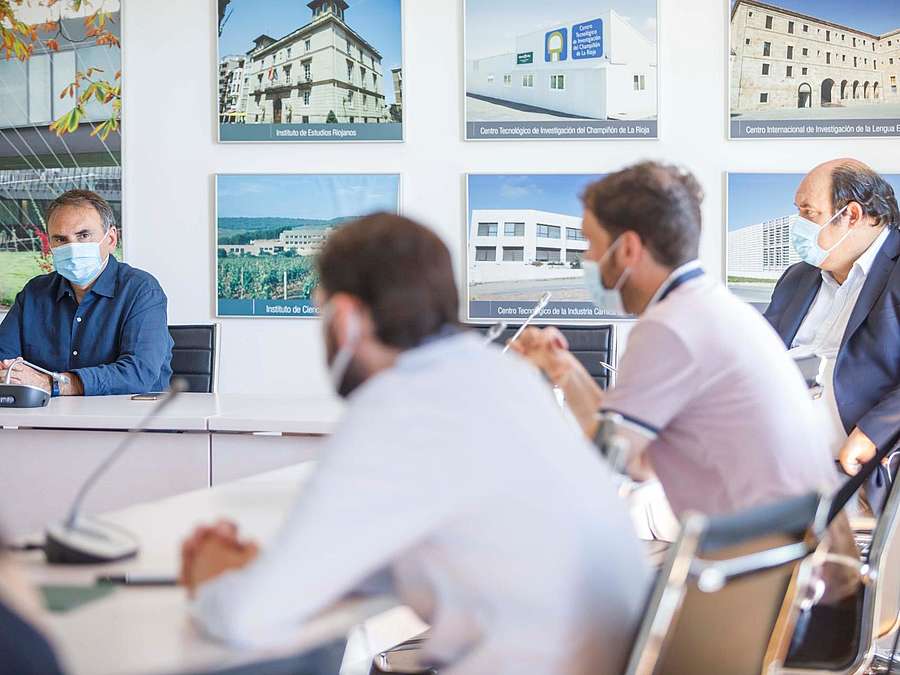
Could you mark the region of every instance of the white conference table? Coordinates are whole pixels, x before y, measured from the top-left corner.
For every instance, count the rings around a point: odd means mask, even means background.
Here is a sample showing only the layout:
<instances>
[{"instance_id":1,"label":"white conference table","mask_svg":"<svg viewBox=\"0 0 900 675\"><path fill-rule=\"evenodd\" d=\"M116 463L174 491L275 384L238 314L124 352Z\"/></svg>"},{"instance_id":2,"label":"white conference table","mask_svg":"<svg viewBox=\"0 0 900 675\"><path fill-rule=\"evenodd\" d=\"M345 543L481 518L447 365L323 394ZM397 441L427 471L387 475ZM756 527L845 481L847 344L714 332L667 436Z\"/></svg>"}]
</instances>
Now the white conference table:
<instances>
[{"instance_id":1,"label":"white conference table","mask_svg":"<svg viewBox=\"0 0 900 675\"><path fill-rule=\"evenodd\" d=\"M86 506L91 512L106 511L223 483L316 458L325 436L333 430L342 412L342 404L334 399L285 398L229 394L181 394L135 438L133 446L91 495ZM89 474L130 432L139 427L156 402L130 400L130 396L55 398L45 409L0 409L0 521L13 536L39 529L46 521L60 518Z\"/></svg>"},{"instance_id":2,"label":"white conference table","mask_svg":"<svg viewBox=\"0 0 900 675\"><path fill-rule=\"evenodd\" d=\"M349 635L350 639L341 675L366 675L374 654L423 631L425 626L411 611L387 597L343 601L301 627L289 642L264 649L242 650L231 648L206 638L188 617L188 600L184 590L177 587L134 588L120 587L107 596L69 612L47 616L46 628L68 671L73 675L159 675L183 672L194 672L238 666L291 655ZM141 551L136 559L104 566L48 566L40 552L14 554L34 584L91 586L98 574L143 573L170 575L177 573L179 544L195 525L225 516L236 521L243 533L264 544L273 536L315 464L308 463L236 482L139 505L105 515L103 519L126 528L141 540ZM365 629L354 628L364 623Z\"/></svg>"}]
</instances>

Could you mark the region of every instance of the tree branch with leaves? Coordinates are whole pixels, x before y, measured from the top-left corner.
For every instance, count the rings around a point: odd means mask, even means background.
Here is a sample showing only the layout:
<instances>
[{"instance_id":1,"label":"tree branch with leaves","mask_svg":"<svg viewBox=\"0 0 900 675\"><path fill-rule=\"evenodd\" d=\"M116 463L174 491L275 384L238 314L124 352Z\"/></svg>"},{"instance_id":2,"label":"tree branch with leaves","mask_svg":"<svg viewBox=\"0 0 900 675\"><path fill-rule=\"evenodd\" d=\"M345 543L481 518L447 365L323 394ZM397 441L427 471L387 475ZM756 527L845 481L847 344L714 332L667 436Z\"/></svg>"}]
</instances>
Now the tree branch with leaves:
<instances>
[{"instance_id":1,"label":"tree branch with leaves","mask_svg":"<svg viewBox=\"0 0 900 675\"><path fill-rule=\"evenodd\" d=\"M50 52L60 52L60 37L74 43L90 43L111 48L121 48L120 40L110 30L113 20L112 13L103 10L102 5L83 19L84 35L76 41L63 33L63 15L66 8L74 14L92 6L92 0L37 0L37 6L49 9L59 5L57 19L31 26L17 17L17 10L23 7L31 7L32 0L0 0L0 58L28 61L34 53L36 48L43 48ZM105 74L102 68L90 67L85 70L76 72L74 81L65 87L59 94L59 99L72 98L74 102L72 109L62 115L49 126L59 136L76 131L81 123L87 119L86 106L92 101L111 106L110 117L94 127L91 134L105 141L111 133L119 131L121 115L121 70L108 77L100 77Z\"/></svg>"}]
</instances>

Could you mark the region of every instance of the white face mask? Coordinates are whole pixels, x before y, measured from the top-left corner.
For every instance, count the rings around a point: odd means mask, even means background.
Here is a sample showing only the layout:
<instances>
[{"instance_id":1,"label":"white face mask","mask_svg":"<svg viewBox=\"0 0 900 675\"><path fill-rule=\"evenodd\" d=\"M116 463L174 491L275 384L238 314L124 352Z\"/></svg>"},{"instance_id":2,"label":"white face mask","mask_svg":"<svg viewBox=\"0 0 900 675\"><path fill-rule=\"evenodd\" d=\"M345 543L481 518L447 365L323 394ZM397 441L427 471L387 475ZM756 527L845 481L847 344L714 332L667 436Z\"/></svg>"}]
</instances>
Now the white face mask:
<instances>
[{"instance_id":1,"label":"white face mask","mask_svg":"<svg viewBox=\"0 0 900 675\"><path fill-rule=\"evenodd\" d=\"M359 319L355 313L350 313L347 318L347 339L339 349L333 360L328 364L329 376L335 392L342 396L346 396L350 392L344 392L344 382L349 368L361 338L361 331ZM330 332L328 326L333 311L329 303L322 310L322 319L325 324L324 328L326 335Z\"/></svg>"},{"instance_id":2,"label":"white face mask","mask_svg":"<svg viewBox=\"0 0 900 675\"><path fill-rule=\"evenodd\" d=\"M605 315L624 316L628 314L624 306L621 291L631 272L630 267L624 270L612 289L607 289L604 284L602 278L603 265L620 243L621 236L610 246L598 262L587 260L582 261L585 283L591 296L592 301Z\"/></svg>"},{"instance_id":3,"label":"white face mask","mask_svg":"<svg viewBox=\"0 0 900 675\"><path fill-rule=\"evenodd\" d=\"M809 220L798 215L792 216L790 222L790 234L792 246L803 261L815 267L820 267L831 253L851 234L852 230L848 230L833 246L826 250L822 248L817 241L822 230L838 218L849 206L848 204L832 216L826 223L821 226Z\"/></svg>"},{"instance_id":4,"label":"white face mask","mask_svg":"<svg viewBox=\"0 0 900 675\"><path fill-rule=\"evenodd\" d=\"M86 286L95 280L101 273L106 262L102 257L101 246L109 235L109 229L99 242L74 243L58 246L52 249L52 253L55 270L63 277L78 287Z\"/></svg>"}]
</instances>

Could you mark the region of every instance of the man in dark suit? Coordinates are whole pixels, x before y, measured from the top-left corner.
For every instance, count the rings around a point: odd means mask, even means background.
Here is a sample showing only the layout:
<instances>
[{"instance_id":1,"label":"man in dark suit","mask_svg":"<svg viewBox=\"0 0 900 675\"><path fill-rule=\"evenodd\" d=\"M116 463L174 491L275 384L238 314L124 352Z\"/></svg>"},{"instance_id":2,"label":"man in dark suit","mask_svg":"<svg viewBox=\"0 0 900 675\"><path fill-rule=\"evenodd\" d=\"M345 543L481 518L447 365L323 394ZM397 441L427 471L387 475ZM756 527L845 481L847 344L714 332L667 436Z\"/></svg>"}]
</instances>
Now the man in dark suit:
<instances>
[{"instance_id":1,"label":"man in dark suit","mask_svg":"<svg viewBox=\"0 0 900 675\"><path fill-rule=\"evenodd\" d=\"M820 380L824 391L818 403L829 431L833 451L847 474L855 474L900 425L900 235L900 212L892 187L869 167L855 160L843 159L822 164L805 177L797 192L795 202L799 212L791 224L791 241L802 261L790 267L778 282L765 315L795 356L815 354L823 358Z\"/></svg>"}]
</instances>

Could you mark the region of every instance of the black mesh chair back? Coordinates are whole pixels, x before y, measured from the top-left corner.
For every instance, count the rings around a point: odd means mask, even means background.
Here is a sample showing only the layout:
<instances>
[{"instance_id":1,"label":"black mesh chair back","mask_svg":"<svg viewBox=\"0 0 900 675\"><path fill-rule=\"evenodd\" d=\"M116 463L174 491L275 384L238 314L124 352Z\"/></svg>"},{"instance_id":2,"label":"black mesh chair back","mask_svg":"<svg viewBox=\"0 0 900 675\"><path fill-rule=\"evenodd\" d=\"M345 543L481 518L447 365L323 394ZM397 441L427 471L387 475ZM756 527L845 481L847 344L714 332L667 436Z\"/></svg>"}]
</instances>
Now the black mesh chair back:
<instances>
[{"instance_id":1,"label":"black mesh chair back","mask_svg":"<svg viewBox=\"0 0 900 675\"><path fill-rule=\"evenodd\" d=\"M187 391L193 393L215 393L217 384L218 358L218 327L215 323L207 325L177 325L169 326L169 332L174 342L171 365L174 377L180 377L187 382Z\"/></svg>"},{"instance_id":2,"label":"black mesh chair back","mask_svg":"<svg viewBox=\"0 0 900 675\"><path fill-rule=\"evenodd\" d=\"M615 367L615 329L614 325L578 326L561 325L557 327L565 337L572 353L591 375L601 388L605 389L609 387L613 380L609 369L600 364L608 364ZM496 344L504 344L515 335L517 327L511 324L496 340ZM472 326L485 335L493 324Z\"/></svg>"}]
</instances>

